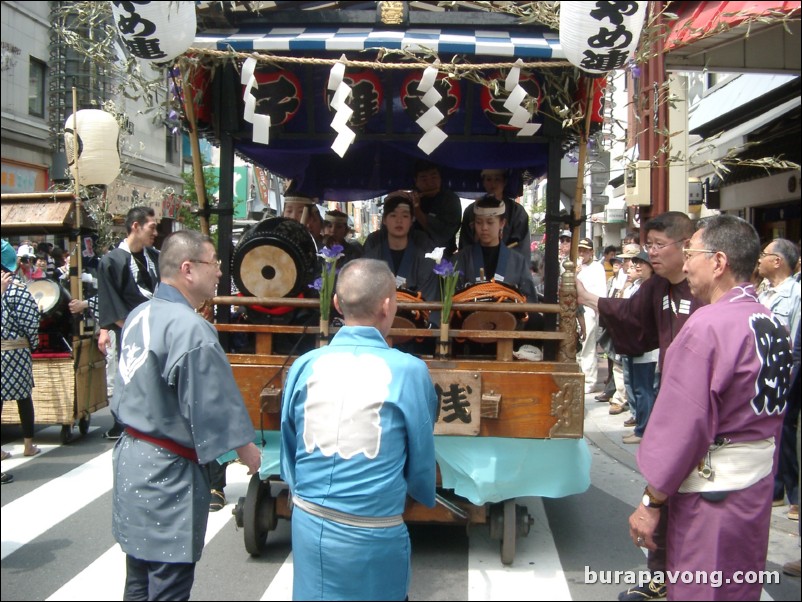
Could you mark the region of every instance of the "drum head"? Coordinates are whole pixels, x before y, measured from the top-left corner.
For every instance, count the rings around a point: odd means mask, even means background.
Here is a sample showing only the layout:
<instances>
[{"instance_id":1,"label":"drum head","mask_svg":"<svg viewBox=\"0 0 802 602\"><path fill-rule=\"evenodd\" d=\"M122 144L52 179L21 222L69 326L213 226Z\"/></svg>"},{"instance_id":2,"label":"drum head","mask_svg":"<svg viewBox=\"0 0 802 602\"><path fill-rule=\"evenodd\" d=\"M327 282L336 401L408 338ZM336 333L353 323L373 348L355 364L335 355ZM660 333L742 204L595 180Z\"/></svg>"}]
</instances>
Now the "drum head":
<instances>
[{"instance_id":1,"label":"drum head","mask_svg":"<svg viewBox=\"0 0 802 602\"><path fill-rule=\"evenodd\" d=\"M398 329L415 329L419 327L411 320L405 317L396 315L392 327ZM393 335L393 344L399 344L404 343L409 341L414 337L405 335Z\"/></svg>"},{"instance_id":2,"label":"drum head","mask_svg":"<svg viewBox=\"0 0 802 602\"><path fill-rule=\"evenodd\" d=\"M235 283L243 294L259 297L282 297L295 296L304 291L316 276L317 264L317 250L313 239L304 226L292 220L284 218L271 218L261 222L243 235L233 254L233 275Z\"/></svg>"},{"instance_id":3,"label":"drum head","mask_svg":"<svg viewBox=\"0 0 802 602\"><path fill-rule=\"evenodd\" d=\"M462 325L462 329L467 330L504 331L514 331L517 327L517 321L515 315L509 312L501 312L475 311L464 318ZM498 339L488 338L477 338L468 340L480 343L490 343L497 342Z\"/></svg>"},{"instance_id":4,"label":"drum head","mask_svg":"<svg viewBox=\"0 0 802 602\"><path fill-rule=\"evenodd\" d=\"M41 279L28 282L27 287L36 301L41 315L46 315L58 306L61 296L61 288L56 282L45 279Z\"/></svg>"}]
</instances>

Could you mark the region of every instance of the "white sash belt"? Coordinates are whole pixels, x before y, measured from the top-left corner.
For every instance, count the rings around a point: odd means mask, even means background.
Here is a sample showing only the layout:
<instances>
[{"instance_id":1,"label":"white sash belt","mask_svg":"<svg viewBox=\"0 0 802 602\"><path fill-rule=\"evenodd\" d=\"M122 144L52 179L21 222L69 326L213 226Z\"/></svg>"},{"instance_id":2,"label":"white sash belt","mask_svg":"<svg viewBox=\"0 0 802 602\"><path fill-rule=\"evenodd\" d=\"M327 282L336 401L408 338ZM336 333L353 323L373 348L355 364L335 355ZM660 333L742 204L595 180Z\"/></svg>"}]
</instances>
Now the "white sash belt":
<instances>
[{"instance_id":1,"label":"white sash belt","mask_svg":"<svg viewBox=\"0 0 802 602\"><path fill-rule=\"evenodd\" d=\"M718 492L744 490L772 473L775 446L774 436L763 440L734 443L728 443L710 450L710 467L712 471L710 478L704 478L698 469L694 468L679 488L679 493Z\"/></svg>"},{"instance_id":2,"label":"white sash belt","mask_svg":"<svg viewBox=\"0 0 802 602\"><path fill-rule=\"evenodd\" d=\"M293 495L292 499L295 506L315 516L335 522L355 527L374 528L384 528L397 526L403 524L403 519L402 515L395 515L383 517L376 517L360 516L342 512L313 503Z\"/></svg>"}]
</instances>

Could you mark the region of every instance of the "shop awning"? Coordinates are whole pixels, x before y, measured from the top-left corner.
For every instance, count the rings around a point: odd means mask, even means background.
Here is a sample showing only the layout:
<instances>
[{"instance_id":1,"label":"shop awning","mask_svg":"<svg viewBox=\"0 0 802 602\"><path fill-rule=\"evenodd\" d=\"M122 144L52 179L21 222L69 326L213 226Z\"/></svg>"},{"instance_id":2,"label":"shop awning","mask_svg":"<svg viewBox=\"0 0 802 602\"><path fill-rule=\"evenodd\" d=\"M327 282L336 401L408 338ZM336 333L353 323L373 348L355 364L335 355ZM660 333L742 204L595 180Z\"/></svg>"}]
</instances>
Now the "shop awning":
<instances>
[{"instance_id":1,"label":"shop awning","mask_svg":"<svg viewBox=\"0 0 802 602\"><path fill-rule=\"evenodd\" d=\"M75 224L75 207L72 194L68 193L31 193L30 195L22 194L5 194L0 197L0 216L2 233L19 233L56 232L74 228ZM82 206L82 229L95 229L95 223Z\"/></svg>"},{"instance_id":2,"label":"shop awning","mask_svg":"<svg viewBox=\"0 0 802 602\"><path fill-rule=\"evenodd\" d=\"M452 28L412 28L404 30L338 27L277 27L255 31L251 29L216 31L210 29L195 37L194 46L200 48L213 48L218 50L286 52L338 52L359 51L375 48L414 50L425 47L438 53L522 58L527 59L565 59L557 32L540 32L524 31L516 32L475 29L471 30Z\"/></svg>"},{"instance_id":3,"label":"shop awning","mask_svg":"<svg viewBox=\"0 0 802 602\"><path fill-rule=\"evenodd\" d=\"M666 66L674 70L702 68L716 70L751 71L799 71L799 20L802 2L697 1L693 2L670 2L667 11L677 13L678 19L671 24L665 42Z\"/></svg>"}]
</instances>

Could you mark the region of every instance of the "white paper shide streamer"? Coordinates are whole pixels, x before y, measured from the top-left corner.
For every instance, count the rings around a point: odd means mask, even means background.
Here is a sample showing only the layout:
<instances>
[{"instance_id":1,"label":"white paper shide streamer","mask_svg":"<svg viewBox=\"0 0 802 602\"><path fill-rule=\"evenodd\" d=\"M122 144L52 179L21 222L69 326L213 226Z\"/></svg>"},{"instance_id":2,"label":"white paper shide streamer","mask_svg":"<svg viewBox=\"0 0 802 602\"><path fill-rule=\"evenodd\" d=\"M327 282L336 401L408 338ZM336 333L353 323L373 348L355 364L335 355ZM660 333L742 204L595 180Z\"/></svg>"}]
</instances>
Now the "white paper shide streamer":
<instances>
[{"instance_id":1,"label":"white paper shide streamer","mask_svg":"<svg viewBox=\"0 0 802 602\"><path fill-rule=\"evenodd\" d=\"M355 132L348 126L348 122L353 114L353 109L346 103L352 92L350 86L344 81L346 56L342 55L339 61L333 65L328 80L327 89L334 92L330 105L335 111L331 126L338 134L331 147L342 159L355 138Z\"/></svg>"},{"instance_id":2,"label":"white paper shide streamer","mask_svg":"<svg viewBox=\"0 0 802 602\"><path fill-rule=\"evenodd\" d=\"M422 101L429 109L415 121L425 131L418 143L418 147L428 155L436 149L447 138L447 134L437 126L445 117L436 105L443 98L434 85L437 78L440 61L436 60L433 64L425 69L418 86L418 91L422 93Z\"/></svg>"},{"instance_id":3,"label":"white paper shide streamer","mask_svg":"<svg viewBox=\"0 0 802 602\"><path fill-rule=\"evenodd\" d=\"M526 90L519 84L520 74L520 69L523 63L519 58L511 69L505 80L505 90L510 94L503 106L512 114L509 121L510 126L518 128L517 136L533 136L539 129L542 125L528 122L532 116L528 110L523 105L527 95Z\"/></svg>"},{"instance_id":4,"label":"white paper shide streamer","mask_svg":"<svg viewBox=\"0 0 802 602\"><path fill-rule=\"evenodd\" d=\"M265 145L269 145L269 129L271 124L271 120L269 115L256 114L256 99L252 92L252 88L259 88L254 74L257 64L256 58L247 58L243 64L241 75L241 84L245 86L243 97L244 105L244 120L253 125L253 141Z\"/></svg>"}]
</instances>

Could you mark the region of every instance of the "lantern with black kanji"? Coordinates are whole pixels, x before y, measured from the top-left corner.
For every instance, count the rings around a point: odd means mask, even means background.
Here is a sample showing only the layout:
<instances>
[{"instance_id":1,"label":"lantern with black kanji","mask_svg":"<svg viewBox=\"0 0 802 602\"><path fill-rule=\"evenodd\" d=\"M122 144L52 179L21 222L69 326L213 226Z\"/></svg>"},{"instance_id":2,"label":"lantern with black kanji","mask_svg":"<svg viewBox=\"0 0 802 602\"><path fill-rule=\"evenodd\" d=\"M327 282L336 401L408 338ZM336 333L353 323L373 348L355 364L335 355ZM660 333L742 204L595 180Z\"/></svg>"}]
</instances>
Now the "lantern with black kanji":
<instances>
[{"instance_id":1,"label":"lantern with black kanji","mask_svg":"<svg viewBox=\"0 0 802 602\"><path fill-rule=\"evenodd\" d=\"M192 44L196 31L195 1L143 1L139 2L123 1L111 1L114 23L125 46L132 55L142 60L158 63L167 63L184 53Z\"/></svg>"},{"instance_id":2,"label":"lantern with black kanji","mask_svg":"<svg viewBox=\"0 0 802 602\"><path fill-rule=\"evenodd\" d=\"M374 72L367 70L347 72L342 79L351 89L351 95L346 103L354 112L348 122L348 126L358 128L362 127L372 118L379 113L383 105L383 90L380 80ZM324 90L326 104L329 105L335 92L328 89Z\"/></svg>"},{"instance_id":3,"label":"lantern with black kanji","mask_svg":"<svg viewBox=\"0 0 802 602\"><path fill-rule=\"evenodd\" d=\"M644 21L648 8L648 2L625 1L571 2L560 2L559 36L560 42L567 59L573 64L587 73L600 75L624 66L637 48Z\"/></svg>"},{"instance_id":4,"label":"lantern with black kanji","mask_svg":"<svg viewBox=\"0 0 802 602\"><path fill-rule=\"evenodd\" d=\"M120 171L119 144L119 126L114 116L104 111L93 109L86 109L69 116L66 121L64 135L66 156L72 176L77 179L79 184L84 186L95 185L108 185L116 178Z\"/></svg>"},{"instance_id":5,"label":"lantern with black kanji","mask_svg":"<svg viewBox=\"0 0 802 602\"><path fill-rule=\"evenodd\" d=\"M437 76L434 86L442 97L435 105L445 117L438 125L445 123L451 115L458 111L462 100L462 90L459 82L442 73ZM417 90L422 77L422 72L413 72L403 81L400 92L400 98L402 106L409 117L415 121L429 109L423 101L423 93Z\"/></svg>"}]
</instances>

